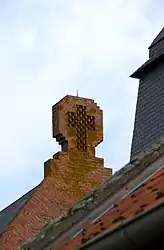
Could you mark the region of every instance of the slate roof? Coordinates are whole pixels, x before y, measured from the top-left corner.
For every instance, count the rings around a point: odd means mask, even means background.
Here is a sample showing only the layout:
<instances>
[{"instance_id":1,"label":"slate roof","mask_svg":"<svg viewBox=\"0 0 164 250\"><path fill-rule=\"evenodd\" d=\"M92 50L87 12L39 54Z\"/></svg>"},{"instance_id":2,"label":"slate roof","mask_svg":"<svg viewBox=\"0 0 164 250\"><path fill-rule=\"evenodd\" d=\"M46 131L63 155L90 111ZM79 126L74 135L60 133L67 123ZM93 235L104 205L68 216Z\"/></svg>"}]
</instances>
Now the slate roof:
<instances>
[{"instance_id":1,"label":"slate roof","mask_svg":"<svg viewBox=\"0 0 164 250\"><path fill-rule=\"evenodd\" d=\"M17 200L8 206L0 212L0 236L3 233L6 227L13 219L19 212L23 207L25 204L29 199L34 191L35 191L36 187L35 187L29 191Z\"/></svg>"},{"instance_id":2,"label":"slate roof","mask_svg":"<svg viewBox=\"0 0 164 250\"><path fill-rule=\"evenodd\" d=\"M140 67L131 75L130 76L130 77L140 79L145 72L148 72L150 70L162 60L164 59L164 48L160 50L157 54L150 58ZM156 44L164 38L164 27L161 31L153 41L150 46L149 49L150 49Z\"/></svg>"},{"instance_id":3,"label":"slate roof","mask_svg":"<svg viewBox=\"0 0 164 250\"><path fill-rule=\"evenodd\" d=\"M158 42L162 39L164 38L164 28L163 28L153 41L149 47L149 49Z\"/></svg>"},{"instance_id":4,"label":"slate roof","mask_svg":"<svg viewBox=\"0 0 164 250\"><path fill-rule=\"evenodd\" d=\"M78 249L90 240L99 235L106 230L111 229L111 230L119 226L121 222L131 219L139 214L144 213L142 212L148 211L158 204L162 202L164 205L164 167L161 170L154 174L151 178L131 192L128 196L121 200L117 203L104 214L94 222L90 223L77 235L72 239L57 248L54 248L54 250L70 250Z\"/></svg>"},{"instance_id":5,"label":"slate roof","mask_svg":"<svg viewBox=\"0 0 164 250\"><path fill-rule=\"evenodd\" d=\"M164 59L164 49L158 54L157 54L153 57L148 60L140 67L131 75L130 76L130 77L140 79L143 74L148 71L152 69L156 65Z\"/></svg>"},{"instance_id":6,"label":"slate roof","mask_svg":"<svg viewBox=\"0 0 164 250\"><path fill-rule=\"evenodd\" d=\"M154 199L158 195L162 198L164 190L164 187L162 183L164 183L164 170L162 170L149 180L150 188L144 188L149 186L147 181L143 186L143 182L146 178L143 179L142 184L136 187L134 179L135 177L141 175L146 170L148 170L149 176L155 173L155 170L153 170L152 166L155 166L158 171L159 169L159 165L157 169L158 162L157 164L158 159L163 168L163 162L160 157L163 157L164 153L164 137L162 137L155 143L154 143L150 149L142 152L117 172L100 187L89 192L88 195L78 202L67 212L61 215L54 220L52 220L37 234L33 237L27 240L23 245L18 248L20 250L35 249L41 249L50 242L51 246L51 250L53 245L52 241L55 242L60 236L64 232L70 231L74 225L76 225L85 217L91 216L90 212L97 208L97 207L107 199L109 208L110 197L116 193L117 197L121 189L121 192L127 194L126 188L130 180L133 184L130 190L131 194L124 199L121 198L116 200L117 205L113 206L106 214L112 217L109 224L104 226L106 228L110 226L116 226L118 223L112 223L113 219L113 215L118 217L118 213L116 213L116 208L120 208L123 213L123 216L127 218L137 212L143 204L143 198L146 199L146 205L141 208L145 209L149 209L149 207L159 201ZM65 246L71 246L75 244L81 244L82 237L82 234L79 234L66 244L62 245L59 249L66 250ZM89 223L86 228L87 235L91 233L94 226L89 226L94 223ZM95 223L97 224L96 228L100 231L98 232L101 233L100 227L103 227L103 225L99 223ZM131 198L132 193L138 196ZM129 207L131 210L125 211L129 205ZM153 190L157 188L160 190ZM74 248L67 248L72 250ZM106 219L103 219L104 223ZM154 198L152 199L152 194ZM135 201L135 204L132 203ZM135 187L133 190L133 186Z\"/></svg>"}]
</instances>

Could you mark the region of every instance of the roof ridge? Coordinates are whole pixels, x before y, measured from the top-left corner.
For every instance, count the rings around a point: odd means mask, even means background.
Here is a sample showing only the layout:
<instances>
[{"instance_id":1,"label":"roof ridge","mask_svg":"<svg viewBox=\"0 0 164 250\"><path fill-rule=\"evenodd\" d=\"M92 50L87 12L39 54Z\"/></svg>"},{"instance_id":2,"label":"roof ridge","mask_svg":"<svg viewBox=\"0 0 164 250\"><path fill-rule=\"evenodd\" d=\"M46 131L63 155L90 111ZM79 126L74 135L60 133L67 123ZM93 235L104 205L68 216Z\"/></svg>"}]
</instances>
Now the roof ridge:
<instances>
[{"instance_id":1,"label":"roof ridge","mask_svg":"<svg viewBox=\"0 0 164 250\"><path fill-rule=\"evenodd\" d=\"M34 187L21 196L13 202L11 203L0 211L0 216L2 212L3 212L11 206L15 204L14 203L18 202L18 201L27 195L35 189L38 185Z\"/></svg>"},{"instance_id":2,"label":"roof ridge","mask_svg":"<svg viewBox=\"0 0 164 250\"><path fill-rule=\"evenodd\" d=\"M155 38L149 47L149 49L157 43L162 39L164 38L164 26L162 29Z\"/></svg>"},{"instance_id":3,"label":"roof ridge","mask_svg":"<svg viewBox=\"0 0 164 250\"><path fill-rule=\"evenodd\" d=\"M35 187L30 190L18 199L9 205L0 212L0 235L3 234L3 233L5 229L14 219L18 214L24 207L27 202L32 198L32 196L35 192L37 188L41 183ZM14 208L12 212L10 210L11 207L12 209L15 205L15 210ZM3 219L7 217L7 219ZM26 196L26 200L25 198Z\"/></svg>"},{"instance_id":4,"label":"roof ridge","mask_svg":"<svg viewBox=\"0 0 164 250\"><path fill-rule=\"evenodd\" d=\"M94 190L88 195L86 196L78 202L71 208L66 212L62 213L59 217L57 217L49 222L45 227L34 236L26 241L22 246L18 248L18 250L25 249L30 244L35 241L37 242L45 237L45 232L51 229L53 230L53 240L58 237L63 233L61 225L64 223L66 232L72 225L68 222L71 217L75 216L76 213L80 212L81 217L79 216L77 221L74 221L74 223L78 223L82 218L86 216L90 211L87 207L91 201L93 203L97 206L104 201L100 198L100 192L103 198L102 192L105 192L105 196L104 200L105 200L111 196L113 192L116 192L123 186L128 182L132 180L144 170L151 164L157 160L158 158L164 154L164 135L155 143L154 143L150 149L142 151L139 155L134 157L131 161L114 174L114 175L98 188ZM91 205L91 210L95 209ZM83 214L81 210L85 211ZM105 191L109 188L108 192ZM77 220L77 215L75 219Z\"/></svg>"}]
</instances>

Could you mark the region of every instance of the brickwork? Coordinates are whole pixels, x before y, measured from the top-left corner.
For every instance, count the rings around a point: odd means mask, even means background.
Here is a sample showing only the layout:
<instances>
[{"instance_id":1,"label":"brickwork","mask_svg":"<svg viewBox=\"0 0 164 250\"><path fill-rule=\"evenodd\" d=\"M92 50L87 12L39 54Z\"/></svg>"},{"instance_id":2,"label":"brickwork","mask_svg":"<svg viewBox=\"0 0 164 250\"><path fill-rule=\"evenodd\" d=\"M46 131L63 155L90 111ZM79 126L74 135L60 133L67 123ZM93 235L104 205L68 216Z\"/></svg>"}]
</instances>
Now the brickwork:
<instances>
[{"instance_id":1,"label":"brickwork","mask_svg":"<svg viewBox=\"0 0 164 250\"><path fill-rule=\"evenodd\" d=\"M93 100L85 98L70 96L66 96L52 108L53 130L53 137L58 141L62 148L62 151L68 151L69 156L75 154L81 155L81 152L86 152L87 157L95 156L95 146L96 146L103 141L103 115L102 111ZM66 143L67 147L64 146Z\"/></svg>"},{"instance_id":2,"label":"brickwork","mask_svg":"<svg viewBox=\"0 0 164 250\"><path fill-rule=\"evenodd\" d=\"M94 188L103 183L106 179L110 177L112 173L111 169L104 168L104 160L101 158L95 157L95 148L103 139L103 121L102 110L95 104L93 100L84 98L70 96L66 96L52 108L53 130L53 136L61 146L61 152L54 154L53 158L45 162L44 167L44 179L40 185L36 189L29 200L18 214L7 227L0 240L0 249L7 250L15 249L27 239L31 237L45 225L49 220L57 217L61 212L66 211L79 200L85 196L86 192Z\"/></svg>"},{"instance_id":3,"label":"brickwork","mask_svg":"<svg viewBox=\"0 0 164 250\"><path fill-rule=\"evenodd\" d=\"M94 187L98 185L108 177L111 176L112 172L111 169L104 169L104 159L95 157L95 148L103 139L103 117L102 110L95 104L93 100L85 98L71 96L67 96L52 107L53 121L53 136L59 143L61 145L62 151L54 155L53 158L46 162L44 168L45 177L49 176L53 176L57 178L62 179L67 183L67 187L69 191L76 192L80 192L80 197L77 193L77 198L82 197L87 191Z\"/></svg>"},{"instance_id":4,"label":"brickwork","mask_svg":"<svg viewBox=\"0 0 164 250\"><path fill-rule=\"evenodd\" d=\"M73 247L78 245L79 238L75 236L78 231L73 231L79 222L78 230L82 228L80 223L83 219L83 225L96 218L91 218L97 209L96 219L105 210L101 211L100 207L104 209L104 207L116 204L118 200L123 198L126 193L137 185L137 191L142 178L147 178L155 168L159 169L163 164L164 141L159 145L156 143L163 133L164 87L164 64L163 59L164 52L163 47L164 35L163 30L153 42L149 48L149 55L150 59L140 67L137 71L132 74L132 77L140 79L138 98L137 102L135 122L132 144L130 163L117 172L102 185L91 192L85 198L80 200L75 206L71 208L57 221L51 222L38 233L34 238L29 240L21 249L28 249L37 246L41 248L51 242L51 248L56 247L59 242L64 242L67 238L69 241L72 236L73 242L68 249L73 249ZM45 163L45 178L55 178L57 187L61 187L61 182L65 185L64 194L68 194L67 186L70 192L74 192L74 200L78 200L91 186L95 186L107 177L111 169L105 170L103 167L103 160L95 157L95 146L101 142L103 133L102 128L102 112L92 100L79 98L75 101L75 97L67 96L53 107L53 137L61 144L62 151L50 160ZM64 204L67 199L59 201L62 208L68 207L68 203ZM127 207L122 207L127 215L128 208L131 209L128 202ZM104 223L109 223L110 218L104 217ZM73 176L74 171L80 175ZM57 198L61 200L62 195ZM100 227L96 229L105 230ZM133 204L135 208L136 213L136 204ZM95 229L90 233L95 233ZM94 184L92 178L94 175ZM72 229L72 235L69 233ZM153 152L151 149L153 144ZM60 184L57 183L60 179ZM152 192L150 196L152 199ZM73 198L71 201L73 205Z\"/></svg>"}]
</instances>

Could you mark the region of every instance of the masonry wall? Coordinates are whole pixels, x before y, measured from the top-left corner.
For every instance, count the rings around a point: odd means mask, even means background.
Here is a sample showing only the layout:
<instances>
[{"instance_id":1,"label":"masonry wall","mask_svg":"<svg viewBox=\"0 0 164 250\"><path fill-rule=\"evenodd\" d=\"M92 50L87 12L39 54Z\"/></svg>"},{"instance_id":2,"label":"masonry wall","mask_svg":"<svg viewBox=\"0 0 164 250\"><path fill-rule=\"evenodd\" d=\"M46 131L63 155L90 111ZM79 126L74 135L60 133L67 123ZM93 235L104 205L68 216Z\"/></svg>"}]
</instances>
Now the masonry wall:
<instances>
[{"instance_id":1,"label":"masonry wall","mask_svg":"<svg viewBox=\"0 0 164 250\"><path fill-rule=\"evenodd\" d=\"M160 136L164 134L164 62L157 66L150 72L141 79L139 85L138 96L136 110L135 121L133 135L131 153L131 158L132 158L144 149L149 147Z\"/></svg>"}]
</instances>

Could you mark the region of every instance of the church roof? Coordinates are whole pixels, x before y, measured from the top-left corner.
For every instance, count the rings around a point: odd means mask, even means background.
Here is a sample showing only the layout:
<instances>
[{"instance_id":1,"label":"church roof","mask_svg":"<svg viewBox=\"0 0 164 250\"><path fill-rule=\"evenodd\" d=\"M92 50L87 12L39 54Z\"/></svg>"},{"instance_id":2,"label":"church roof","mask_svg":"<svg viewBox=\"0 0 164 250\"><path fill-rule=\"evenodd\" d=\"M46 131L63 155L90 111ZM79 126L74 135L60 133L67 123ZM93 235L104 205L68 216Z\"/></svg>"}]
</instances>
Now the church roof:
<instances>
[{"instance_id":1,"label":"church roof","mask_svg":"<svg viewBox=\"0 0 164 250\"><path fill-rule=\"evenodd\" d=\"M149 49L162 39L164 38L164 28L162 28L162 30L160 32L153 41L149 47Z\"/></svg>"},{"instance_id":2,"label":"church roof","mask_svg":"<svg viewBox=\"0 0 164 250\"><path fill-rule=\"evenodd\" d=\"M59 250L73 250L75 246L82 246L88 239L92 239L103 232L104 230L118 226L121 221L131 218L140 212L146 211L160 201L161 202L164 198L164 175L163 162L160 157L164 156L164 138L161 137L158 142L152 145L152 149L148 151L144 151L141 153L128 164L122 168L97 189L93 190L66 213L49 222L40 232L21 246L18 250L26 250L31 248L38 249L44 249L45 246L49 246L53 249L57 250L55 247L59 246ZM105 213L101 209L105 201L107 206L106 205ZM65 235L67 235L67 240L63 238L63 230ZM121 218L117 210L122 211ZM60 245L62 242L65 244Z\"/></svg>"},{"instance_id":3,"label":"church roof","mask_svg":"<svg viewBox=\"0 0 164 250\"><path fill-rule=\"evenodd\" d=\"M153 55L140 67L129 77L140 79L141 79L142 76L150 70L154 68L162 59L163 61L164 55L164 45L163 47L159 46L159 47ZM164 39L164 27L161 31L153 41L150 46L149 48L151 52L152 47L157 44L157 43L163 39Z\"/></svg>"},{"instance_id":4,"label":"church roof","mask_svg":"<svg viewBox=\"0 0 164 250\"><path fill-rule=\"evenodd\" d=\"M30 198L32 194L36 188L36 187L32 189L17 200L11 204L1 211L0 212L0 236L3 233L7 225L11 222L24 206L25 204Z\"/></svg>"},{"instance_id":5,"label":"church roof","mask_svg":"<svg viewBox=\"0 0 164 250\"><path fill-rule=\"evenodd\" d=\"M105 183L93 190L86 196L70 208L66 210L60 210L64 213L59 213L59 217L50 220L41 230L26 241L23 245L19 247L19 250L41 249L49 248L57 250L63 250L84 249L89 244L105 233L116 229L128 221L135 219L139 216L150 212L150 210L160 204L164 205L164 138L161 137L159 142L154 144L151 149L142 152L134 158L132 158L128 164L104 182ZM72 96L63 107L63 104L53 108L53 114L57 114L61 111L59 119L54 122L53 127L54 128L53 135L60 144L63 145L64 152L68 152L68 144L70 146L69 151L73 149L72 156L76 145L79 151L84 152L91 141L84 137L81 141L82 134L86 134L86 128L88 128L93 132L95 129L95 115L88 113L82 102L76 106L72 111L69 107ZM164 57L164 50L160 42L164 35L162 30L154 40L150 47L149 55L150 59L131 75L131 77L140 78L160 62ZM74 140L70 137L73 128L80 135ZM52 174L52 165L45 170L46 177ZM102 128L100 125L101 130L100 137L95 139L98 141L92 146L98 145L102 140ZM62 112L67 111L68 123L63 123L65 116ZM71 182L74 175L70 175L67 183ZM90 162L88 161L85 165L90 166ZM65 188L63 197L67 190ZM85 124L84 129L81 124ZM92 154L94 150L89 151ZM84 166L84 160L81 168ZM70 199L67 196L65 200ZM78 131L82 131L81 135ZM60 187L64 185L64 181ZM61 203L61 199L57 202ZM70 204L73 204L74 199ZM81 181L79 180L76 185ZM69 133L65 132L69 130ZM86 116L81 119L84 115Z\"/></svg>"},{"instance_id":6,"label":"church roof","mask_svg":"<svg viewBox=\"0 0 164 250\"><path fill-rule=\"evenodd\" d=\"M130 76L130 77L140 79L142 76L143 75L150 70L154 68L154 66L158 65L159 62L163 61L164 55L164 48L161 52L160 50L160 53L155 55L156 56L152 57L148 60L140 67L131 75Z\"/></svg>"},{"instance_id":7,"label":"church roof","mask_svg":"<svg viewBox=\"0 0 164 250\"><path fill-rule=\"evenodd\" d=\"M144 212L148 212L149 211L158 204L164 203L164 167L156 173L138 187L138 186L124 198L117 203L113 205L113 207L99 218L93 222L88 224L77 236L65 243L54 249L56 250L69 250L79 249L85 249L85 244L92 240L92 245L96 238L106 231L110 229L112 232L116 227L120 226L120 223L124 223L129 220L135 217ZM90 247L87 243L87 249Z\"/></svg>"}]
</instances>

